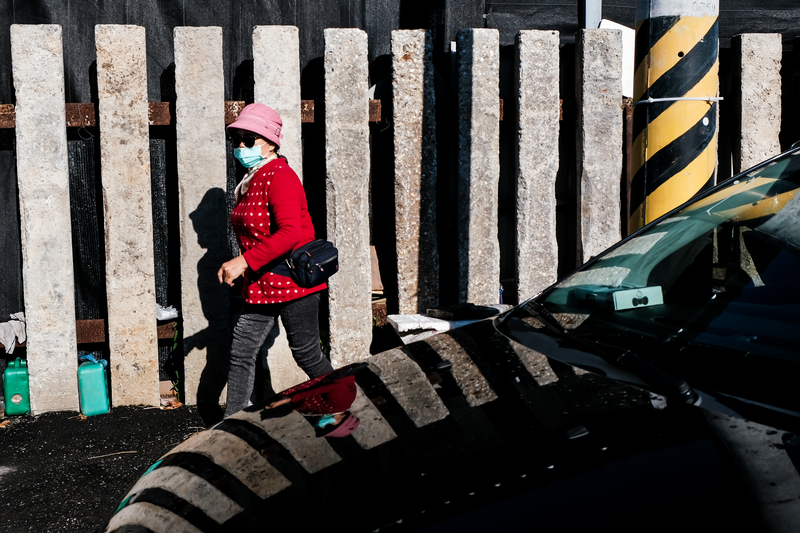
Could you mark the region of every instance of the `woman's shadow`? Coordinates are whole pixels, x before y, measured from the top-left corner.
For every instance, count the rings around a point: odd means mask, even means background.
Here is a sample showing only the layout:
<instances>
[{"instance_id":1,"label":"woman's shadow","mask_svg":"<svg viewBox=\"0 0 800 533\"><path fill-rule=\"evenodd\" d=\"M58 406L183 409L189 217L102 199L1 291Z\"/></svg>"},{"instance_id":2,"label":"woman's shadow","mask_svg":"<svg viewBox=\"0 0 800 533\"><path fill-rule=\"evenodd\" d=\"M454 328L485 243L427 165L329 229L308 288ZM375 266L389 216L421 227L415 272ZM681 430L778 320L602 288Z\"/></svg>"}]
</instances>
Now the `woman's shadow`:
<instances>
[{"instance_id":1,"label":"woman's shadow","mask_svg":"<svg viewBox=\"0 0 800 533\"><path fill-rule=\"evenodd\" d=\"M183 339L183 348L184 360L195 349L205 349L206 360L200 375L196 393L198 412L207 425L215 423L222 419L224 413L218 401L227 381L228 352L230 345L230 294L228 286L219 282L217 275L218 269L228 259L226 210L225 205L225 192L219 188L214 188L207 191L196 210L189 214L197 239L198 245L207 251L197 263L197 286L203 315L209 326ZM185 387L190 387L193 383L186 383ZM184 317L187 310L184 303Z\"/></svg>"}]
</instances>

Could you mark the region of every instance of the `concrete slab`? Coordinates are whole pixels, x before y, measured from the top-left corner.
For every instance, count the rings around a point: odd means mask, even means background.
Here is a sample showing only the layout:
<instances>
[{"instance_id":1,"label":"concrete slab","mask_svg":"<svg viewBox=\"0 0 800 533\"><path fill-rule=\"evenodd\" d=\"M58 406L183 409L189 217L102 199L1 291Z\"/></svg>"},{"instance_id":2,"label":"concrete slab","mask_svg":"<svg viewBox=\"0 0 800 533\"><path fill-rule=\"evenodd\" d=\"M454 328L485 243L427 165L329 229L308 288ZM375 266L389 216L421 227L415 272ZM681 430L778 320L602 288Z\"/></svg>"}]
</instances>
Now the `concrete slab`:
<instances>
[{"instance_id":1,"label":"concrete slab","mask_svg":"<svg viewBox=\"0 0 800 533\"><path fill-rule=\"evenodd\" d=\"M326 29L324 62L325 76L325 130L327 226L327 237L338 248L340 271L329 280L329 322L331 362L335 368L359 361L368 356L372 336L371 273L369 234L369 178L370 170L368 90L368 60L367 33L357 29Z\"/></svg>"},{"instance_id":2,"label":"concrete slab","mask_svg":"<svg viewBox=\"0 0 800 533\"><path fill-rule=\"evenodd\" d=\"M270 106L278 112L283 122L280 153L287 157L290 165L302 182L303 178L302 153L299 32L296 26L255 26L253 34L253 50L255 85L254 91L255 101ZM281 324L280 332L269 351L268 361L272 388L276 391L284 390L309 379L296 364L290 350L284 330Z\"/></svg>"},{"instance_id":3,"label":"concrete slab","mask_svg":"<svg viewBox=\"0 0 800 533\"><path fill-rule=\"evenodd\" d=\"M61 27L54 25L12 25L10 29L13 79L16 98L16 152L21 239L23 260L22 273L27 329L27 356L29 372L31 410L35 414L47 411L78 410L77 355L71 225L64 89L64 65Z\"/></svg>"},{"instance_id":4,"label":"concrete slab","mask_svg":"<svg viewBox=\"0 0 800 533\"><path fill-rule=\"evenodd\" d=\"M438 305L439 279L439 265L436 229L436 185L437 173L435 103L432 54L433 47L429 33L422 30L397 30L392 32L392 68L393 105L395 184L395 221L396 231L398 304L400 314L422 313Z\"/></svg>"},{"instance_id":5,"label":"concrete slab","mask_svg":"<svg viewBox=\"0 0 800 533\"><path fill-rule=\"evenodd\" d=\"M499 128L500 111L499 104L499 32L494 29L465 29L457 34L458 72L458 160L459 302L485 305L499 302L500 270L500 256L498 236Z\"/></svg>"},{"instance_id":6,"label":"concrete slab","mask_svg":"<svg viewBox=\"0 0 800 533\"><path fill-rule=\"evenodd\" d=\"M255 26L253 33L253 51L255 84L254 91L255 101L269 106L279 113L283 122L280 152L287 157L293 170L297 173L298 177L303 181L302 162L301 114L299 31L295 26L276 26Z\"/></svg>"},{"instance_id":7,"label":"concrete slab","mask_svg":"<svg viewBox=\"0 0 800 533\"><path fill-rule=\"evenodd\" d=\"M578 174L580 182L579 195L579 233L582 250L581 262L585 262L618 241L621 237L620 198L620 186L622 166L622 113L621 109L622 71L622 36L618 30L588 29L576 33L576 91L578 112L577 123L577 142Z\"/></svg>"},{"instance_id":8,"label":"concrete slab","mask_svg":"<svg viewBox=\"0 0 800 533\"><path fill-rule=\"evenodd\" d=\"M555 183L559 165L560 96L559 91L559 51L560 37L557 31L531 31L521 31L517 36L516 51L516 76L518 120L516 183L517 277L518 281L517 296L520 302L532 297L556 281L558 265L558 243L556 237L556 200Z\"/></svg>"},{"instance_id":9,"label":"concrete slab","mask_svg":"<svg viewBox=\"0 0 800 533\"><path fill-rule=\"evenodd\" d=\"M227 228L225 197L227 161L224 116L224 90L221 27L202 28L176 27L174 31L176 94L175 116L176 123L181 239L181 289L184 344L185 403L191 405L207 402L220 403L227 372L227 361L230 344L228 286L218 282L217 270L228 259Z\"/></svg>"},{"instance_id":10,"label":"concrete slab","mask_svg":"<svg viewBox=\"0 0 800 533\"><path fill-rule=\"evenodd\" d=\"M137 26L97 25L95 29L101 158L101 170L104 205L106 252L106 278L112 400L115 405L159 405L159 380L155 310L155 292L149 139L145 29Z\"/></svg>"},{"instance_id":11,"label":"concrete slab","mask_svg":"<svg viewBox=\"0 0 800 533\"><path fill-rule=\"evenodd\" d=\"M734 172L745 170L760 162L781 152L779 137L781 124L782 94L780 73L782 61L782 35L777 34L745 34L733 37L732 45L739 63L733 67L739 71L734 75L740 85L733 89L740 92L737 102L740 127L737 131L733 148L734 156Z\"/></svg>"}]
</instances>

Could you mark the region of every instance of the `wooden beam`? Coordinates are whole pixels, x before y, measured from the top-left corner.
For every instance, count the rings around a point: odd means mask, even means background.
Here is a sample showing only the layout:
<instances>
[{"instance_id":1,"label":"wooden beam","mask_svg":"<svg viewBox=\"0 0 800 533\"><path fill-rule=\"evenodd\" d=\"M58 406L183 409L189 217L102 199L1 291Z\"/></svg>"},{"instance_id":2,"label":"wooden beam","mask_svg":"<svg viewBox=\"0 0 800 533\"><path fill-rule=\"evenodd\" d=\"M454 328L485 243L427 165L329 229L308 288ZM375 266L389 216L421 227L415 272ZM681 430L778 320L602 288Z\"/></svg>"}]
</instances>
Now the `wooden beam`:
<instances>
[{"instance_id":1,"label":"wooden beam","mask_svg":"<svg viewBox=\"0 0 800 533\"><path fill-rule=\"evenodd\" d=\"M91 103L68 103L66 106L66 123L67 127L92 127L96 125L95 105Z\"/></svg>"},{"instance_id":2,"label":"wooden beam","mask_svg":"<svg viewBox=\"0 0 800 533\"><path fill-rule=\"evenodd\" d=\"M96 127L96 115L94 103L67 103L66 107L67 127ZM171 125L172 119L169 102L149 102L149 122L151 126ZM15 110L13 104L0 104L0 129L13 129L15 125ZM245 105L245 101L225 101L225 125L230 124L234 122ZM301 123L313 123L315 119L315 100L301 100ZM378 122L382 121L382 102L378 100L369 100L369 122ZM500 120L504 121L504 100L500 98ZM563 120L563 100L559 100L562 108L560 120Z\"/></svg>"},{"instance_id":3,"label":"wooden beam","mask_svg":"<svg viewBox=\"0 0 800 533\"><path fill-rule=\"evenodd\" d=\"M245 101L226 101L224 106L225 112L225 124L228 125L234 122L243 108L245 107Z\"/></svg>"},{"instance_id":4,"label":"wooden beam","mask_svg":"<svg viewBox=\"0 0 800 533\"><path fill-rule=\"evenodd\" d=\"M105 342L106 338L105 331L105 320L101 319L94 319L90 320L76 320L76 331L78 344L100 343Z\"/></svg>"},{"instance_id":5,"label":"wooden beam","mask_svg":"<svg viewBox=\"0 0 800 533\"><path fill-rule=\"evenodd\" d=\"M16 116L15 113L14 105L10 104L0 104L0 128L6 129L15 127Z\"/></svg>"},{"instance_id":6,"label":"wooden beam","mask_svg":"<svg viewBox=\"0 0 800 533\"><path fill-rule=\"evenodd\" d=\"M301 123L309 123L314 122L315 114L315 105L314 100L301 100Z\"/></svg>"},{"instance_id":7,"label":"wooden beam","mask_svg":"<svg viewBox=\"0 0 800 533\"><path fill-rule=\"evenodd\" d=\"M66 113L66 127L93 127L97 126L95 105L91 103L65 103ZM150 102L148 111L149 125L154 126L166 126L171 124L173 120L169 102ZM0 129L13 129L15 125L15 109L13 104L0 104ZM245 101L225 101L225 125L230 124L234 122L245 105ZM313 123L315 119L315 100L301 100L301 123ZM382 121L382 102L378 100L369 100L369 122L378 122ZM503 120L504 101L500 99L500 120Z\"/></svg>"},{"instance_id":8,"label":"wooden beam","mask_svg":"<svg viewBox=\"0 0 800 533\"><path fill-rule=\"evenodd\" d=\"M80 344L101 343L106 341L105 330L105 320L101 319L94 319L90 320L76 320L76 326L77 342ZM172 321L157 326L157 335L159 340L166 339L173 339L177 321Z\"/></svg>"},{"instance_id":9,"label":"wooden beam","mask_svg":"<svg viewBox=\"0 0 800 533\"><path fill-rule=\"evenodd\" d=\"M381 113L382 109L380 100L376 100L372 99L374 100L369 100L369 122L381 122Z\"/></svg>"},{"instance_id":10,"label":"wooden beam","mask_svg":"<svg viewBox=\"0 0 800 533\"><path fill-rule=\"evenodd\" d=\"M622 226L621 230L623 235L629 235L629 230L628 225L631 212L631 191L633 175L632 172L632 162L633 132L634 126L633 117L634 107L632 98L623 98L623 104L622 108L623 114L623 181L622 185L625 187L623 197L624 202L623 209Z\"/></svg>"},{"instance_id":11,"label":"wooden beam","mask_svg":"<svg viewBox=\"0 0 800 533\"><path fill-rule=\"evenodd\" d=\"M105 320L101 319L91 319L87 320L76 320L76 336L78 345L87 344L102 343L106 341L105 328ZM157 334L159 340L173 339L177 325L177 321L173 321L157 326ZM22 343L16 342L16 347L25 347L27 343ZM4 345L0 342L0 348L6 349Z\"/></svg>"},{"instance_id":12,"label":"wooden beam","mask_svg":"<svg viewBox=\"0 0 800 533\"><path fill-rule=\"evenodd\" d=\"M149 102L148 117L150 126L166 126L170 125L172 117L170 111L170 106L169 102Z\"/></svg>"}]
</instances>

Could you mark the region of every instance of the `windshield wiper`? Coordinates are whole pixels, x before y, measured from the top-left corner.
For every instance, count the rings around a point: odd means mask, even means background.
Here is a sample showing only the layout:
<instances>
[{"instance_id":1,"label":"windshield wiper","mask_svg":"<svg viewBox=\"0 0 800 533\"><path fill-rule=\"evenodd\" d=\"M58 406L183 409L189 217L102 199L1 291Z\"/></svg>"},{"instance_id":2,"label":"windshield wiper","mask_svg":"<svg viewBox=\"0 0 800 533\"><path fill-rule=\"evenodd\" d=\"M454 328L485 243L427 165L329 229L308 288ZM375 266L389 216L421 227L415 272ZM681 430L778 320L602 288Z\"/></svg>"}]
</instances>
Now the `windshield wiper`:
<instances>
[{"instance_id":1,"label":"windshield wiper","mask_svg":"<svg viewBox=\"0 0 800 533\"><path fill-rule=\"evenodd\" d=\"M670 398L676 399L682 403L693 404L697 401L698 396L688 382L682 379L677 379L643 359L634 352L627 349L619 353L620 348L595 341L590 341L579 337L568 331L546 308L542 302L530 301L525 306L526 310L541 320L549 330L584 347L590 352L602 358L605 362L631 373L646 383L657 393Z\"/></svg>"},{"instance_id":2,"label":"windshield wiper","mask_svg":"<svg viewBox=\"0 0 800 533\"><path fill-rule=\"evenodd\" d=\"M571 337L571 335L563 326L546 308L542 303L531 300L525 304L525 309L533 315L541 319L545 326L549 329L561 335Z\"/></svg>"},{"instance_id":3,"label":"windshield wiper","mask_svg":"<svg viewBox=\"0 0 800 533\"><path fill-rule=\"evenodd\" d=\"M693 404L697 401L698 397L696 393L686 380L676 378L661 370L655 366L639 357L636 353L627 350L615 358L621 367L627 370L652 386L665 392L654 391L670 398L674 398L684 403Z\"/></svg>"}]
</instances>

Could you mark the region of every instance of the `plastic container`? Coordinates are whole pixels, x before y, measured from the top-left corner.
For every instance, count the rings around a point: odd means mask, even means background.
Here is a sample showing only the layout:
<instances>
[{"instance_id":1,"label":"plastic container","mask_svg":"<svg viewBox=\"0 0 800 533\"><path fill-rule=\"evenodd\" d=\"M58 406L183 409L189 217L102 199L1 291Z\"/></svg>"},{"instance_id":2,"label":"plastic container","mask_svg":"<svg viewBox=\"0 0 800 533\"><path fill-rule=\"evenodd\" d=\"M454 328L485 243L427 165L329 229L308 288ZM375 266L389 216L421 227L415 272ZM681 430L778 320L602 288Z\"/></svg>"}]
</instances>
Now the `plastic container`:
<instances>
[{"instance_id":1,"label":"plastic container","mask_svg":"<svg viewBox=\"0 0 800 533\"><path fill-rule=\"evenodd\" d=\"M6 415L22 415L30 413L30 404L29 377L27 365L27 361L18 357L13 361L9 362L3 376L4 382L4 394Z\"/></svg>"},{"instance_id":2,"label":"plastic container","mask_svg":"<svg viewBox=\"0 0 800 533\"><path fill-rule=\"evenodd\" d=\"M108 413L110 409L110 405L108 391L108 386L106 376L106 361L99 362L91 358L89 362L84 362L79 366L78 371L79 390L81 411L86 417L91 416Z\"/></svg>"}]
</instances>

